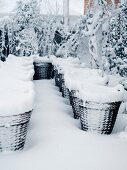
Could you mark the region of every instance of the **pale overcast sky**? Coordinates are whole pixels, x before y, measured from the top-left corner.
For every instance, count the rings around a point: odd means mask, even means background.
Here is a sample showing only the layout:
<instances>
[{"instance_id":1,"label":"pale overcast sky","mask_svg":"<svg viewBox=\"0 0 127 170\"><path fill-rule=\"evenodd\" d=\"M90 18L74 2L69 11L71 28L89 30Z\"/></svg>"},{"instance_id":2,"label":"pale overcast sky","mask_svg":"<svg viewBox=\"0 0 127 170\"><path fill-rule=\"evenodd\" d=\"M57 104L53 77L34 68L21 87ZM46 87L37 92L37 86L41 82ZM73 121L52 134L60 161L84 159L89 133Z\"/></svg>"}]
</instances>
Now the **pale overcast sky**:
<instances>
[{"instance_id":1,"label":"pale overcast sky","mask_svg":"<svg viewBox=\"0 0 127 170\"><path fill-rule=\"evenodd\" d=\"M41 13L45 13L51 9L51 11L56 11L56 3L57 5L59 10L58 10L61 15L63 11L63 0L46 0L42 0ZM70 0L70 14L75 15L82 15L83 13L83 0ZM13 11L14 8L16 3L16 0L0 0L0 13L8 13L12 11ZM48 1L48 4L51 4L49 5L47 5L47 4ZM55 2L57 1L57 3Z\"/></svg>"}]
</instances>

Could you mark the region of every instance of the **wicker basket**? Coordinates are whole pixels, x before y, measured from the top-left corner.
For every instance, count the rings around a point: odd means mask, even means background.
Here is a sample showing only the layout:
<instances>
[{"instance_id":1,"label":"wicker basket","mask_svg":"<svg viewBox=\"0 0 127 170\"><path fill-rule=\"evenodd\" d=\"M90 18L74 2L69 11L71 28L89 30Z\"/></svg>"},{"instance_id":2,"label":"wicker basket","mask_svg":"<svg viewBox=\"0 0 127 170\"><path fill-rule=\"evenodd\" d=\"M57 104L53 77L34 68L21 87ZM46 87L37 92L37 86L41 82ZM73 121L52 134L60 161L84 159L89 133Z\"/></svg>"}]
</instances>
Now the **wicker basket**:
<instances>
[{"instance_id":1,"label":"wicker basket","mask_svg":"<svg viewBox=\"0 0 127 170\"><path fill-rule=\"evenodd\" d=\"M107 103L101 103L87 102L86 100L85 105L84 107L83 102L82 100L79 105L80 105L80 110L81 116L80 114L81 122L81 126L82 130L86 131L90 131L102 134L110 134L112 132L116 119L121 102Z\"/></svg>"},{"instance_id":2,"label":"wicker basket","mask_svg":"<svg viewBox=\"0 0 127 170\"><path fill-rule=\"evenodd\" d=\"M54 79L55 75L55 73L54 66L52 64L51 74L51 78Z\"/></svg>"},{"instance_id":3,"label":"wicker basket","mask_svg":"<svg viewBox=\"0 0 127 170\"><path fill-rule=\"evenodd\" d=\"M63 97L69 99L69 91L64 82L63 82L61 86L61 90L62 94Z\"/></svg>"},{"instance_id":4,"label":"wicker basket","mask_svg":"<svg viewBox=\"0 0 127 170\"><path fill-rule=\"evenodd\" d=\"M58 87L60 87L60 82L61 84L60 80L61 81L60 77L60 73L59 75L58 70L55 70L55 85Z\"/></svg>"},{"instance_id":5,"label":"wicker basket","mask_svg":"<svg viewBox=\"0 0 127 170\"><path fill-rule=\"evenodd\" d=\"M69 91L69 95L70 105L72 105L72 99L73 99L72 95L72 91Z\"/></svg>"},{"instance_id":6,"label":"wicker basket","mask_svg":"<svg viewBox=\"0 0 127 170\"><path fill-rule=\"evenodd\" d=\"M11 151L22 150L24 147L26 137L28 126L30 119L32 111L22 114L10 116L0 116L0 151Z\"/></svg>"},{"instance_id":7,"label":"wicker basket","mask_svg":"<svg viewBox=\"0 0 127 170\"><path fill-rule=\"evenodd\" d=\"M54 66L54 78L55 78L58 72L56 68Z\"/></svg>"},{"instance_id":8,"label":"wicker basket","mask_svg":"<svg viewBox=\"0 0 127 170\"><path fill-rule=\"evenodd\" d=\"M47 79L51 79L52 77L52 64L50 63L41 62L39 63L34 63L34 69L35 71L34 80Z\"/></svg>"},{"instance_id":9,"label":"wicker basket","mask_svg":"<svg viewBox=\"0 0 127 170\"><path fill-rule=\"evenodd\" d=\"M59 74L57 69L54 69L54 73L55 81L56 86L59 87L59 91L62 92L62 96L65 98L69 99L69 90L66 88L64 78L64 74L60 73Z\"/></svg>"},{"instance_id":10,"label":"wicker basket","mask_svg":"<svg viewBox=\"0 0 127 170\"><path fill-rule=\"evenodd\" d=\"M76 97L75 93L77 93L75 92L77 91L73 90L69 93L70 95L70 103L72 106L73 111L74 115L75 120L76 119L79 119L80 117L80 106L79 108L80 99Z\"/></svg>"},{"instance_id":11,"label":"wicker basket","mask_svg":"<svg viewBox=\"0 0 127 170\"><path fill-rule=\"evenodd\" d=\"M61 74L59 74L60 78L60 82L59 87L60 92L63 92L63 87L65 84L64 78L64 74L59 73Z\"/></svg>"}]
</instances>

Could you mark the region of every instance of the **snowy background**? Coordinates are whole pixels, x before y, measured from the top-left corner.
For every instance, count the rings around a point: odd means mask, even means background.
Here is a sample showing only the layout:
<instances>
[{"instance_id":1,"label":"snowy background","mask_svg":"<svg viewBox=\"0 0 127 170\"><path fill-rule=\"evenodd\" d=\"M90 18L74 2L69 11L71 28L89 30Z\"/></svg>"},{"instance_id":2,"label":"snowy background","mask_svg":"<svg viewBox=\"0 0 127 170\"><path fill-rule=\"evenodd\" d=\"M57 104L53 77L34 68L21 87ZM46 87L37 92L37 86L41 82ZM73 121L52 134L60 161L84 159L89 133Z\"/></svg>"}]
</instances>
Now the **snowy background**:
<instances>
[{"instance_id":1,"label":"snowy background","mask_svg":"<svg viewBox=\"0 0 127 170\"><path fill-rule=\"evenodd\" d=\"M56 11L56 6L57 6L59 10L58 11L59 14L62 14L63 12L63 0L43 0L42 2L41 13L43 14L47 13L47 8L49 8L51 5L52 10ZM83 13L83 0L70 0L70 14L73 15L82 15ZM0 13L9 13L13 11L15 7L16 1L17 0L0 0ZM50 6L49 5L50 3Z\"/></svg>"},{"instance_id":2,"label":"snowy background","mask_svg":"<svg viewBox=\"0 0 127 170\"><path fill-rule=\"evenodd\" d=\"M83 18L80 22L76 20L75 33L72 29L72 32L65 29L67 33L60 29L63 34L65 42L59 48L64 57L73 55L85 60L85 64L80 62L77 58L71 63L72 58L62 61L60 57L58 60L52 55L53 64L58 67L59 72L64 73L65 82L70 91L74 88L80 92L75 93L80 98L85 101L91 98L91 102L102 102L122 101L123 99L124 102L119 112L115 126L112 134L108 136L90 133L81 130L80 121L73 119L73 111L68 100L63 98L59 90L55 85L54 80L48 80L32 81L33 85L24 91L24 85L22 81L26 80L31 81L33 76L31 70L34 67L29 64L27 70L23 69L27 62L28 61L23 62L20 66L20 57L15 58L15 56L8 57L6 62L1 62L0 68L1 92L1 99L4 111L7 112L4 108L9 109L8 112L10 113L9 105L15 109L15 113L23 112L27 111L26 107L20 105L17 109L17 101L19 104L26 103L26 101L17 100L17 97L20 93L23 94L23 99L26 99L25 95L29 92L33 97L28 98L29 106L29 110L34 109L32 114L25 147L23 151L14 153L6 153L0 154L0 160L1 170L52 170L122 170L127 170L127 114L122 114L127 112L127 93L122 85L115 86L120 82L124 84L124 79L122 79L117 75L111 75L107 72L99 70L99 68L103 69L103 61L101 64L99 49L104 50L99 45L103 40L101 35L103 30L99 29L102 25L102 21L105 21L106 17L103 8L97 9L94 14ZM17 10L14 20L8 27L10 28L8 34L10 40L15 43L15 38L19 41L18 45L13 49L10 42L10 50L18 56L23 56L24 52L28 56L31 54L36 55L38 48L48 47L47 54L51 55L53 51L51 47L53 47L51 43L53 40L57 26L57 21L55 25L54 24L56 20L51 16L51 20L49 20L43 15L40 17L44 17L44 21L36 20L38 17L38 8L36 6L31 6L31 10L26 10L26 14L32 14L33 19L27 17L30 15L24 15L22 8ZM42 0L41 11L42 14L53 12L63 13L63 0L49 0ZM0 3L1 10L0 11L1 15L14 12L16 1L14 0L1 0ZM70 0L70 14L79 16L83 14L83 0ZM119 30L119 18L116 17L116 24L111 30L106 28L105 29L104 40L108 31L117 36L118 34L123 35ZM42 28L44 32L44 36L40 40L35 34L34 29L36 24L40 30L39 37L42 33ZM127 44L127 35L125 34L121 40ZM123 34L127 27L123 22ZM2 43L2 49L7 48L6 44ZM4 34L3 22L1 22L1 28ZM126 56L125 53L120 53L120 57ZM11 36L14 30L17 34L12 37ZM127 16L123 13L120 13L120 17ZM20 111L16 110L21 108L26 110ZM34 89L35 91L35 100L33 103L34 95ZM27 57L24 59L29 61L31 60ZM118 29L114 33L114 27ZM113 91L113 97L109 96ZM25 22L29 18L29 23ZM96 31L96 35L92 33ZM8 98L8 90L10 95ZM16 101L13 102L15 96ZM2 34L3 38L6 35ZM7 97L4 100L3 96ZM1 110L0 114L4 112ZM52 29L49 29L50 25ZM21 83L21 86L17 83ZM93 120L95 121L97 116ZM4 38L0 41L5 40ZM111 35L112 40L114 40ZM17 60L18 62L13 62ZM16 104L11 104L12 102Z\"/></svg>"}]
</instances>

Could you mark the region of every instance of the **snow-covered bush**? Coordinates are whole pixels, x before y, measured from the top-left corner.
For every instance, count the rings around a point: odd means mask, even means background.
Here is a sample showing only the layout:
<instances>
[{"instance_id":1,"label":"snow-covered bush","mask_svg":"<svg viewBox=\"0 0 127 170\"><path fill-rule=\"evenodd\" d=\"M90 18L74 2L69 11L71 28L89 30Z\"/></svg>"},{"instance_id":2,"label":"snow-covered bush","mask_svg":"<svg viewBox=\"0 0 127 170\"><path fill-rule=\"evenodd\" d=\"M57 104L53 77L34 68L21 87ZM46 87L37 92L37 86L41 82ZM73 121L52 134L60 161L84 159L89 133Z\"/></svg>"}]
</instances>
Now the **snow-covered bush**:
<instances>
[{"instance_id":1,"label":"snow-covered bush","mask_svg":"<svg viewBox=\"0 0 127 170\"><path fill-rule=\"evenodd\" d=\"M122 76L127 76L127 31L126 33L127 27L127 7L125 6L121 6L119 10L109 21L109 29L107 33L105 47L105 55L107 59L108 63L105 67L107 66L110 72L111 71L113 73L118 73Z\"/></svg>"}]
</instances>

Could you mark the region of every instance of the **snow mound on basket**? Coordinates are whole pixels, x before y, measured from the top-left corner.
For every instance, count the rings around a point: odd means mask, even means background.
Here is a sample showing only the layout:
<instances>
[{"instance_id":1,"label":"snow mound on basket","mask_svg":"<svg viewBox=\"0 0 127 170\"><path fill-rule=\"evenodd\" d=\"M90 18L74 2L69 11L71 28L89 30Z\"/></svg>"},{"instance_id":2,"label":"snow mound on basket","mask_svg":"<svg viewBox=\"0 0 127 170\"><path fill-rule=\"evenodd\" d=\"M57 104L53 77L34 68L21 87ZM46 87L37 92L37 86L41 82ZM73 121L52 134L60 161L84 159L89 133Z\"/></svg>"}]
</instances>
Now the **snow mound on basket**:
<instances>
[{"instance_id":1,"label":"snow mound on basket","mask_svg":"<svg viewBox=\"0 0 127 170\"><path fill-rule=\"evenodd\" d=\"M90 101L94 102L103 103L118 102L123 100L124 92L125 92L123 87L122 85L118 85L115 87L109 87L107 86L109 79L110 78L106 75L102 77L102 73L101 70L85 68L67 68L64 75L66 87L70 90L76 90L80 92L77 92L77 97L83 100L84 101Z\"/></svg>"},{"instance_id":2,"label":"snow mound on basket","mask_svg":"<svg viewBox=\"0 0 127 170\"><path fill-rule=\"evenodd\" d=\"M32 58L34 57L17 57L11 54L8 56L6 63L7 62L11 63L10 62L12 63L10 64L14 64L23 66L27 66L33 64L34 59Z\"/></svg>"},{"instance_id":3,"label":"snow mound on basket","mask_svg":"<svg viewBox=\"0 0 127 170\"><path fill-rule=\"evenodd\" d=\"M75 68L85 68L85 63L81 63L79 58L77 58L69 57L65 59L61 58L57 58L56 60L53 60L53 64L58 71L58 73L65 74L65 72L69 69L73 70Z\"/></svg>"},{"instance_id":4,"label":"snow mound on basket","mask_svg":"<svg viewBox=\"0 0 127 170\"><path fill-rule=\"evenodd\" d=\"M0 70L0 102L0 116L16 115L19 114L31 111L33 109L35 92L34 91L34 86L32 81L30 80L33 80L34 71L33 62L33 58L21 57L17 57L13 55L9 55L6 62L2 63Z\"/></svg>"},{"instance_id":5,"label":"snow mound on basket","mask_svg":"<svg viewBox=\"0 0 127 170\"><path fill-rule=\"evenodd\" d=\"M111 87L98 85L95 85L87 83L84 85L79 86L79 92L76 93L77 97L83 100L84 101L88 101L100 103L104 103L119 102L123 100L124 90L123 86L119 85L115 87Z\"/></svg>"},{"instance_id":6,"label":"snow mound on basket","mask_svg":"<svg viewBox=\"0 0 127 170\"><path fill-rule=\"evenodd\" d=\"M66 70L64 75L65 81L66 86L70 89L68 90L77 90L79 87L79 85L88 83L88 82L92 84L105 85L107 84L108 80L108 76L106 76L106 75L102 77L101 74L101 70L94 69L84 68L70 68L66 69Z\"/></svg>"},{"instance_id":7,"label":"snow mound on basket","mask_svg":"<svg viewBox=\"0 0 127 170\"><path fill-rule=\"evenodd\" d=\"M28 61L28 57L17 57L12 55L8 55L10 56L8 57L6 62L3 64L1 68L2 68L0 72L0 78L1 76L4 77L11 77L16 79L25 80L32 80L33 78L34 73L33 58L29 58L29 59Z\"/></svg>"},{"instance_id":8,"label":"snow mound on basket","mask_svg":"<svg viewBox=\"0 0 127 170\"><path fill-rule=\"evenodd\" d=\"M34 62L38 63L42 62L45 63L52 63L52 58L50 56L46 56L42 57L35 55L37 56L33 56L34 60Z\"/></svg>"},{"instance_id":9,"label":"snow mound on basket","mask_svg":"<svg viewBox=\"0 0 127 170\"><path fill-rule=\"evenodd\" d=\"M52 62L54 66L63 67L69 65L67 66L72 65L73 66L75 64L80 64L80 60L77 58L70 57L66 58L56 58L52 56Z\"/></svg>"},{"instance_id":10,"label":"snow mound on basket","mask_svg":"<svg viewBox=\"0 0 127 170\"><path fill-rule=\"evenodd\" d=\"M30 89L25 92L13 90L13 91L9 89L6 89L6 92L5 89L0 89L0 94L1 92L0 99L0 116L16 115L19 114L27 112L32 110L33 109L34 99L34 94L35 96L34 90Z\"/></svg>"}]
</instances>

